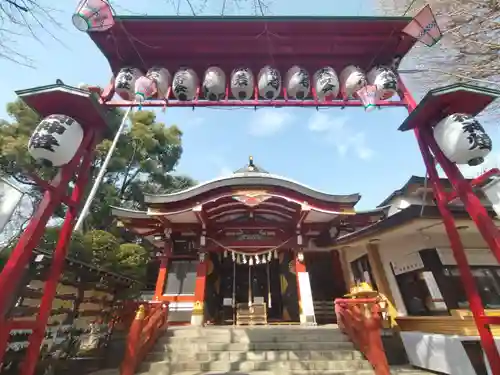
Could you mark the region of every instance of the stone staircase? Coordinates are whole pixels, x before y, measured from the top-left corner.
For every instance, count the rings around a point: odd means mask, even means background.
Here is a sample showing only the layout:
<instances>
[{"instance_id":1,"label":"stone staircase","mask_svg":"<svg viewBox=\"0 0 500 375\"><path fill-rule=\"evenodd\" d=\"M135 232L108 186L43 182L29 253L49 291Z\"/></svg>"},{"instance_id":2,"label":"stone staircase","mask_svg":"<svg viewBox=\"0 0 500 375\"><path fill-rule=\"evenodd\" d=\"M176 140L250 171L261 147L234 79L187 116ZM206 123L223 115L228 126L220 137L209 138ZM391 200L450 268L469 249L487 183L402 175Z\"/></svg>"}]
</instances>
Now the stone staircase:
<instances>
[{"instance_id":1,"label":"stone staircase","mask_svg":"<svg viewBox=\"0 0 500 375\"><path fill-rule=\"evenodd\" d=\"M144 375L187 375L216 374L255 375L368 375L375 374L369 363L354 347L347 337L340 332L336 326L307 327L293 326L222 327L169 327L164 336L160 337L153 350L141 365L137 373ZM399 368L393 370L393 374L410 375L421 375L429 373L409 368Z\"/></svg>"}]
</instances>

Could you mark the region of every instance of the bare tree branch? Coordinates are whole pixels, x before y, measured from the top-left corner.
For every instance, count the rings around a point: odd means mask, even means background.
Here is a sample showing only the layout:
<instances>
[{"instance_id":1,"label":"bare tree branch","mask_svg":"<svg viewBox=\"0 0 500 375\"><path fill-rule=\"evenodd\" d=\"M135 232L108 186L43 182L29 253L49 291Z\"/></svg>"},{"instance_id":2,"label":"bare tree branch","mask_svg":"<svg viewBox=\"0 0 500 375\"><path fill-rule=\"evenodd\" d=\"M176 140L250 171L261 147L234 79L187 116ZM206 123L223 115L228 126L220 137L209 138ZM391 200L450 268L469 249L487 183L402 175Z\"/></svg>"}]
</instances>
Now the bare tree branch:
<instances>
[{"instance_id":1,"label":"bare tree branch","mask_svg":"<svg viewBox=\"0 0 500 375\"><path fill-rule=\"evenodd\" d=\"M42 3L43 0L0 0L0 58L8 60L21 65L33 68L34 62L29 56L17 50L17 45L20 44L19 39L25 37L31 38L42 44L44 39L40 36L45 33L55 40L64 45L60 39L55 35L51 28L55 27L61 30L61 25L54 16L58 11L51 7Z\"/></svg>"}]
</instances>

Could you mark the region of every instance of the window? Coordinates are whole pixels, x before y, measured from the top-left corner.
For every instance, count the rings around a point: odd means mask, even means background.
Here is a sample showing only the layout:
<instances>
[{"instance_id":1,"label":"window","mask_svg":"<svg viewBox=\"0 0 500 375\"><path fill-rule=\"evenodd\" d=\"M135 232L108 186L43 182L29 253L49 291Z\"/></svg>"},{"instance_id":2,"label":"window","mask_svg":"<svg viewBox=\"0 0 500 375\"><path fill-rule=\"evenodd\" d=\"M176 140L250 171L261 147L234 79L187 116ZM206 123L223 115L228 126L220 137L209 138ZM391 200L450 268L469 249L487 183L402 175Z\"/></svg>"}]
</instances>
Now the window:
<instances>
[{"instance_id":1,"label":"window","mask_svg":"<svg viewBox=\"0 0 500 375\"><path fill-rule=\"evenodd\" d=\"M164 295L194 295L195 291L196 278L198 261L196 260L180 260L178 261L172 261L168 267L168 273Z\"/></svg>"},{"instance_id":2,"label":"window","mask_svg":"<svg viewBox=\"0 0 500 375\"><path fill-rule=\"evenodd\" d=\"M494 309L500 308L500 267L470 267L480 295L485 308ZM444 275L452 279L452 283L457 287L454 288L455 296L459 308L468 308L469 304L464 290L458 267L447 267L443 269Z\"/></svg>"}]
</instances>

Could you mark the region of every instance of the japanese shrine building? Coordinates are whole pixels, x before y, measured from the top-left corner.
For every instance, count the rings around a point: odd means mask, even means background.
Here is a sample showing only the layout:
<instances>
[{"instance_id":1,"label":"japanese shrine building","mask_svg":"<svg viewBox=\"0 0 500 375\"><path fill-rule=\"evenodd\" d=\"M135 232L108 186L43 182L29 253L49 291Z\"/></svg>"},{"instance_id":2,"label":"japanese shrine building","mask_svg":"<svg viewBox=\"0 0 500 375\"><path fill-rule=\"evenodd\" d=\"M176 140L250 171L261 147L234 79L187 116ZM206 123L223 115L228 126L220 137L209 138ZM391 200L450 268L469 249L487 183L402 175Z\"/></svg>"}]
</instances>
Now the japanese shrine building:
<instances>
[{"instance_id":1,"label":"japanese shrine building","mask_svg":"<svg viewBox=\"0 0 500 375\"><path fill-rule=\"evenodd\" d=\"M361 198L359 194L335 195L324 193L285 178L274 175L257 166L250 157L249 163L230 176L210 181L177 193L162 195L145 195L148 211L136 211L114 207L113 213L122 225L137 234L145 236L155 247L158 273L153 300L170 302L170 320L198 324L205 322L221 324L234 322L239 311L243 311L245 306L260 306L265 312L264 322L331 322L335 320L333 301L347 292L346 282L348 278L338 250L332 249L335 239L376 223L386 216L387 208L382 207L366 212L355 212L354 207Z\"/></svg>"}]
</instances>

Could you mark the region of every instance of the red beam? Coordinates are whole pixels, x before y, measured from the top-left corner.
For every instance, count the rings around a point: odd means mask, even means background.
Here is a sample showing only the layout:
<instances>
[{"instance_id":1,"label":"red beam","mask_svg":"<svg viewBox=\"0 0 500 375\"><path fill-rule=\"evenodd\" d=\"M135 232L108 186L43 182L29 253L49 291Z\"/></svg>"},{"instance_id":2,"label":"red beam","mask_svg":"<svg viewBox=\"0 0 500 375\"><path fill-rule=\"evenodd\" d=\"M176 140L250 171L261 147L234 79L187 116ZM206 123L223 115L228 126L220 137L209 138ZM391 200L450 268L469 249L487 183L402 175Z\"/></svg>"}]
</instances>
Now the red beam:
<instances>
[{"instance_id":1,"label":"red beam","mask_svg":"<svg viewBox=\"0 0 500 375\"><path fill-rule=\"evenodd\" d=\"M472 188L475 188L480 187L486 184L490 178L500 175L500 169L496 168L494 168L473 179L469 182ZM447 201L448 203L458 198L457 190L453 190L447 197Z\"/></svg>"},{"instance_id":2,"label":"red beam","mask_svg":"<svg viewBox=\"0 0 500 375\"><path fill-rule=\"evenodd\" d=\"M296 100L271 100L267 101L263 99L261 100L248 100L242 101L234 100L212 101L205 100L189 101L183 101L169 100L168 102L157 100L151 100L140 103L123 100L115 100L103 103L109 107L142 107L146 108L153 107L237 107L341 107L364 107L360 101L344 101L338 100L321 102L313 100L306 100L302 101ZM403 107L404 103L400 101L379 101L375 104L380 107Z\"/></svg>"}]
</instances>

